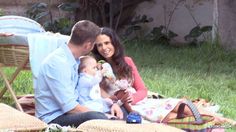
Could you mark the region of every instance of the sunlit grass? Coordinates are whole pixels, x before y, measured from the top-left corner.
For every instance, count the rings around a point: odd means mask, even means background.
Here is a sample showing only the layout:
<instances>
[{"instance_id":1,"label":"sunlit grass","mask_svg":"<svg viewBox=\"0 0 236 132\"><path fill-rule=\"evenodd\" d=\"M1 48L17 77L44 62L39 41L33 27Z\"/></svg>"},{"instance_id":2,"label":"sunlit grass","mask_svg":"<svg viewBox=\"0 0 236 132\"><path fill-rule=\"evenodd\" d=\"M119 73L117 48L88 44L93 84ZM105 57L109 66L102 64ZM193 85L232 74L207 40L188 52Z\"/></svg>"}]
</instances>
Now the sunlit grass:
<instances>
[{"instance_id":1,"label":"sunlit grass","mask_svg":"<svg viewBox=\"0 0 236 132\"><path fill-rule=\"evenodd\" d=\"M33 94L33 88L32 75L30 71L23 70L25 71L21 71L16 78L13 83L12 86L16 95ZM13 103L12 99L8 91L4 94L4 97L0 99L0 102L4 102L9 104L12 105L14 105L11 103ZM3 68L4 73L6 74L9 79L13 73L14 73L15 69L16 68ZM3 81L1 76L0 83L0 90L2 90L2 88L6 85L3 85Z\"/></svg>"}]
</instances>

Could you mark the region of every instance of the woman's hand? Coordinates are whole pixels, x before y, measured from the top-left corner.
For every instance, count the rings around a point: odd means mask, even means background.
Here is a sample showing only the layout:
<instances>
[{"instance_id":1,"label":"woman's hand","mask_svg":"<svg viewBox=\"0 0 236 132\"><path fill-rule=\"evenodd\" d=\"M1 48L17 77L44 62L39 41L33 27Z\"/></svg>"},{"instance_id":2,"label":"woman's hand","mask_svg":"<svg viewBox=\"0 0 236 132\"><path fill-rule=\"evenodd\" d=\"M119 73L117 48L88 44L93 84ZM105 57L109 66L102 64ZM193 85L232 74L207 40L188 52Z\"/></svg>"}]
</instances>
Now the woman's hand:
<instances>
[{"instance_id":1,"label":"woman's hand","mask_svg":"<svg viewBox=\"0 0 236 132\"><path fill-rule=\"evenodd\" d=\"M125 92L129 94L128 95L126 99L127 102L132 103L134 99L133 96L132 92L131 92L126 89Z\"/></svg>"},{"instance_id":2,"label":"woman's hand","mask_svg":"<svg viewBox=\"0 0 236 132\"><path fill-rule=\"evenodd\" d=\"M131 93L127 92L126 92L122 98L120 100L124 103L132 103L133 101L133 97Z\"/></svg>"},{"instance_id":3,"label":"woman's hand","mask_svg":"<svg viewBox=\"0 0 236 132\"><path fill-rule=\"evenodd\" d=\"M119 105L115 103L114 103L111 108L111 114L112 116L116 116L118 119L123 119L123 113Z\"/></svg>"}]
</instances>

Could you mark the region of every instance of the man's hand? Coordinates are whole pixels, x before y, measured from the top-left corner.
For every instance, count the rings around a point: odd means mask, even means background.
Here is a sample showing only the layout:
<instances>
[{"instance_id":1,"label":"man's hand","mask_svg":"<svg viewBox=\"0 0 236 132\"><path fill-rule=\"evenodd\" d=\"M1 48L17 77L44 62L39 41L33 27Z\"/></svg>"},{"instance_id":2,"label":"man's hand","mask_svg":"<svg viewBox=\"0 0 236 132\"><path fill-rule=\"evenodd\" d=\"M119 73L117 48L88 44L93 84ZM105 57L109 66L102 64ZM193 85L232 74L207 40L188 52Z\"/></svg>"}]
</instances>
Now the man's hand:
<instances>
[{"instance_id":1,"label":"man's hand","mask_svg":"<svg viewBox=\"0 0 236 132\"><path fill-rule=\"evenodd\" d=\"M114 103L111 108L111 115L115 116L119 119L123 119L123 113L119 105L115 103Z\"/></svg>"}]
</instances>

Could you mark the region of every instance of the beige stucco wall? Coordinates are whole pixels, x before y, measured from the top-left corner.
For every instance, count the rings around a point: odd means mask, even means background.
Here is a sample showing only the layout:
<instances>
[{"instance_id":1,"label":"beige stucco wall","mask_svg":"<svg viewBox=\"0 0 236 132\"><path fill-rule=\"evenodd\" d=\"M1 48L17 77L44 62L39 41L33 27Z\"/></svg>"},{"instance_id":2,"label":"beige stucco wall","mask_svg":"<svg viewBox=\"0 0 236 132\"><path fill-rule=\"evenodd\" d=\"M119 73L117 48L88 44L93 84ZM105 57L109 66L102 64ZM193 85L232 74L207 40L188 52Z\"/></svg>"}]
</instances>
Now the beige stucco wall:
<instances>
[{"instance_id":1,"label":"beige stucco wall","mask_svg":"<svg viewBox=\"0 0 236 132\"><path fill-rule=\"evenodd\" d=\"M236 5L236 1L234 0L218 0L218 21L218 29L220 37L220 41L223 46L228 49L236 49L236 11L235 7Z\"/></svg>"},{"instance_id":2,"label":"beige stucco wall","mask_svg":"<svg viewBox=\"0 0 236 132\"><path fill-rule=\"evenodd\" d=\"M173 31L179 35L175 40L177 40L177 42L184 42L184 36L189 33L190 30L197 25L190 13L192 13L195 19L200 26L211 25L212 25L213 21L213 0L186 0L186 1L179 4L173 14L173 16L170 22L169 29ZM156 26L165 25L165 16L166 18L166 23L168 23L169 16L170 12L174 9L175 5L172 3L175 2L175 3L179 0L154 0L154 2L145 2L139 5L137 9L137 14L144 14L154 19L154 21L145 25L145 27L147 27L144 32L147 33L154 27ZM190 11L185 7L187 6L191 7L191 11ZM164 7L166 7L166 11L164 11ZM208 37L211 36L210 33Z\"/></svg>"}]
</instances>

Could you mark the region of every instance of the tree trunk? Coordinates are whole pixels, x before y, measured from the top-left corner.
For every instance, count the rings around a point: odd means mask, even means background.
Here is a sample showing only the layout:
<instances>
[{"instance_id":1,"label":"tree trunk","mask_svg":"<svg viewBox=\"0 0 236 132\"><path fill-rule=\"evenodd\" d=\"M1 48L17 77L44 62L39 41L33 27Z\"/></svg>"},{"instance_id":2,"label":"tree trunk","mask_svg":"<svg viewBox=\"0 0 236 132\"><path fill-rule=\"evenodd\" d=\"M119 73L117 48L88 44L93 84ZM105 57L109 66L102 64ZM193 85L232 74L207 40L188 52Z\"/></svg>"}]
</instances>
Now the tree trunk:
<instances>
[{"instance_id":1,"label":"tree trunk","mask_svg":"<svg viewBox=\"0 0 236 132\"><path fill-rule=\"evenodd\" d=\"M221 43L225 48L230 49L236 49L236 8L235 10L236 4L236 0L218 0L218 11L219 15L218 19L219 25L218 26Z\"/></svg>"},{"instance_id":2,"label":"tree trunk","mask_svg":"<svg viewBox=\"0 0 236 132\"><path fill-rule=\"evenodd\" d=\"M218 25L219 19L218 20L219 15L218 12L219 14L218 9L218 0L214 0L213 13L213 17L212 32L212 43L214 44L218 43L219 38L218 31L218 27L219 23Z\"/></svg>"}]
</instances>

